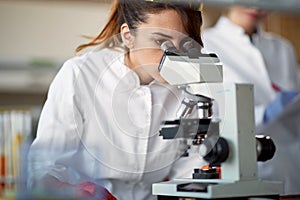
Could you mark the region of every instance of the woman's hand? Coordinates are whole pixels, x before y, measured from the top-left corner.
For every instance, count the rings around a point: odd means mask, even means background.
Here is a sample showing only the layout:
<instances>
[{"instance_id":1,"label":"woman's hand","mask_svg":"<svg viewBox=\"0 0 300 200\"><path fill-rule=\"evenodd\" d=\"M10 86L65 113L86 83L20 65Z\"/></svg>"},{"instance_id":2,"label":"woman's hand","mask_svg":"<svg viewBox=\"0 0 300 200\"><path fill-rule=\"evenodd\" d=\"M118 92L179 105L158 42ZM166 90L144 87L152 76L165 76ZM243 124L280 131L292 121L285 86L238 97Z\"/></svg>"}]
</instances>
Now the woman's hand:
<instances>
[{"instance_id":1,"label":"woman's hand","mask_svg":"<svg viewBox=\"0 0 300 200\"><path fill-rule=\"evenodd\" d=\"M91 182L84 182L74 186L76 187L80 197L88 197L93 199L102 200L117 200L108 190L101 186Z\"/></svg>"},{"instance_id":2,"label":"woman's hand","mask_svg":"<svg viewBox=\"0 0 300 200\"><path fill-rule=\"evenodd\" d=\"M264 115L264 123L267 123L279 115L290 102L296 97L298 93L294 91L286 91L282 92L279 92L274 100L266 107Z\"/></svg>"}]
</instances>

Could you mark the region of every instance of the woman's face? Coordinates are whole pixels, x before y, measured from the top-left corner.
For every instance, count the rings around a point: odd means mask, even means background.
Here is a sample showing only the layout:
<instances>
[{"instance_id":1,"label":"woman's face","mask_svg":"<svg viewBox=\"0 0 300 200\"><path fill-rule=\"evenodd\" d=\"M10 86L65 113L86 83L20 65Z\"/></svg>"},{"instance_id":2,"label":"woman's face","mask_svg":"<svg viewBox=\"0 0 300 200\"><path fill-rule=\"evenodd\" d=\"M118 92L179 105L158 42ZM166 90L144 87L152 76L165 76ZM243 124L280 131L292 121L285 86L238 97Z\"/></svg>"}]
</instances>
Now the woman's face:
<instances>
[{"instance_id":1,"label":"woman's face","mask_svg":"<svg viewBox=\"0 0 300 200\"><path fill-rule=\"evenodd\" d=\"M182 20L180 15L174 10L169 10L165 10L159 13L153 14L148 14L147 22L139 25L137 30L126 35L126 30L129 30L126 24L121 27L122 36L124 41L124 36L127 41L125 45L130 49L127 62L125 58L125 64L135 71L136 71L139 76L142 83L146 84L150 82L155 79L160 82L165 82L160 75L158 70L158 66L163 54L163 50L161 50L161 44L166 41L171 42L177 49L181 49L180 42L188 36L184 28Z\"/></svg>"},{"instance_id":2,"label":"woman's face","mask_svg":"<svg viewBox=\"0 0 300 200\"><path fill-rule=\"evenodd\" d=\"M245 29L254 29L261 20L266 17L267 13L267 12L261 9L253 7L238 6L234 6L229 9L228 17L232 20L232 21L241 26Z\"/></svg>"}]
</instances>

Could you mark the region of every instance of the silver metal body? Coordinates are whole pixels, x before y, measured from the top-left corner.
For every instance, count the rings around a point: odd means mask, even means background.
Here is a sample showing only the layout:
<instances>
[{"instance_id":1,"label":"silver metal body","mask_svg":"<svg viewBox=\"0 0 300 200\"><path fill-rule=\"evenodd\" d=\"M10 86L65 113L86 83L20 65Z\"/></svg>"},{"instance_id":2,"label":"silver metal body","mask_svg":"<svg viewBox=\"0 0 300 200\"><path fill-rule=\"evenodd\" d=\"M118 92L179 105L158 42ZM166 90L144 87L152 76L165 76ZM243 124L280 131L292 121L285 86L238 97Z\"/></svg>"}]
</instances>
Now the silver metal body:
<instances>
[{"instance_id":1,"label":"silver metal body","mask_svg":"<svg viewBox=\"0 0 300 200\"><path fill-rule=\"evenodd\" d=\"M177 179L167 182L157 183L153 185L153 195L201 198L215 198L236 197L253 196L278 195L283 192L283 184L280 182L274 182L258 180L257 175L257 160L254 115L254 108L253 85L249 84L226 84L222 83L222 65L216 60L205 63L205 73L209 78L204 77L197 79L196 73L201 74L202 62L193 62L187 71L195 71L192 73L186 72L184 76L187 78L187 74L192 74L191 79L187 79L185 83L189 85L190 92L196 94L201 94L213 98L218 110L213 117L217 120L220 120L219 129L219 136L225 138L229 145L229 156L226 161L221 164L221 179ZM173 85L180 85L184 83L182 76L182 71L186 71L187 63L183 65L176 61L177 65L173 65L172 61L165 62L166 69L161 69L162 76ZM209 183L205 192L189 192L177 191L177 186L184 183ZM178 79L173 74L178 74L182 77ZM172 77L167 74L172 71Z\"/></svg>"}]
</instances>

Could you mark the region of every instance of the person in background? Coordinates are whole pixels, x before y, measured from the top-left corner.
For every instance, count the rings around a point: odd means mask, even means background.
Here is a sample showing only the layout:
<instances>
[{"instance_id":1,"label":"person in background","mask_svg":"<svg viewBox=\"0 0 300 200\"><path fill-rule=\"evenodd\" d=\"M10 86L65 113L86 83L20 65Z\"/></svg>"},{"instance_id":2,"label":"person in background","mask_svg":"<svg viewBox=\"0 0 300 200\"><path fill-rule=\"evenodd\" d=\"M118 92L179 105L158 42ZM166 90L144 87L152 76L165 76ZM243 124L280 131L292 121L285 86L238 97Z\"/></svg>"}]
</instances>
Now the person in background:
<instances>
[{"instance_id":1,"label":"person in background","mask_svg":"<svg viewBox=\"0 0 300 200\"><path fill-rule=\"evenodd\" d=\"M100 34L88 43L77 47L77 53L88 47L98 47L66 61L51 84L46 102L43 108L39 122L37 135L31 146L29 156L29 173L28 184L32 191L39 193L56 194L64 195L71 193L81 198L90 197L94 199L106 199L131 200L156 199L151 193L152 183L170 179L176 176L192 175L192 170L206 164L198 155L191 152L188 158L181 157L185 150L177 140L164 140L159 135L161 121L176 118L176 112L183 98L180 90L167 84L159 74L158 66L163 54L161 47L162 43L166 42L179 50L183 48L182 41L193 40L201 49L202 43L200 32L202 21L201 12L193 5L184 5L173 3L161 3L153 1L131 0L115 0L112 5L111 12L108 22Z\"/></svg>"},{"instance_id":2,"label":"person in background","mask_svg":"<svg viewBox=\"0 0 300 200\"><path fill-rule=\"evenodd\" d=\"M299 140L295 139L298 132L284 131L284 126L292 126L286 123L288 120L278 122L277 119L286 107L294 98L298 93L299 87L298 66L293 47L287 40L279 36L264 31L260 25L260 23L267 15L266 11L254 7L232 6L227 10L226 14L222 15L214 26L203 30L202 35L204 47L209 52L213 52L217 54L223 64L224 82L250 83L254 85L255 121L258 132L266 130L266 134L271 136L276 146L276 153L272 160L258 164L258 171L259 177L266 179L283 181L285 188L285 194L300 194L300 177L296 174L299 174L300 164L299 157L295 156L295 152L299 152ZM273 122L277 124L282 123L277 130L267 128L269 125L274 126ZM296 123L291 125L297 127Z\"/></svg>"},{"instance_id":3,"label":"person in background","mask_svg":"<svg viewBox=\"0 0 300 200\"><path fill-rule=\"evenodd\" d=\"M263 31L260 23L267 15L266 11L254 7L232 6L227 10L226 14L220 17L215 26L205 29L202 33L205 51L216 53L219 57L223 64L224 82L232 82L249 83L254 84L255 108L255 116L257 128L273 119L284 110L284 107L296 96L299 89L298 64L296 59L294 50L291 44L285 39L279 36Z\"/></svg>"}]
</instances>

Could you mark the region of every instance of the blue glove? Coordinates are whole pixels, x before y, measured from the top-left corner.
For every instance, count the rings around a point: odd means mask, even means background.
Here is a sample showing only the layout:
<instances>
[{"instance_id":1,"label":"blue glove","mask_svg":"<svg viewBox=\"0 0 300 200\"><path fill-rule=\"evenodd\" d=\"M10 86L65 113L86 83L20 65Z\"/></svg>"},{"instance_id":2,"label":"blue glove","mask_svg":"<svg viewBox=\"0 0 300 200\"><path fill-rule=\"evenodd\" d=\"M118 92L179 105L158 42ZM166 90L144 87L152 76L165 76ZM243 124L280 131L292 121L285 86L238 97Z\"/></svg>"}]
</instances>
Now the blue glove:
<instances>
[{"instance_id":1,"label":"blue glove","mask_svg":"<svg viewBox=\"0 0 300 200\"><path fill-rule=\"evenodd\" d=\"M286 91L282 92L279 92L276 97L266 108L264 114L264 123L266 123L278 116L284 109L286 105L288 105L292 100L298 93L294 91Z\"/></svg>"}]
</instances>

